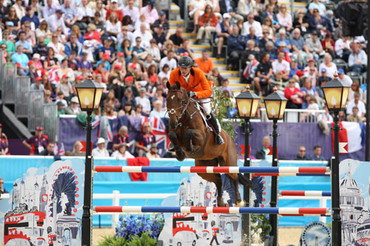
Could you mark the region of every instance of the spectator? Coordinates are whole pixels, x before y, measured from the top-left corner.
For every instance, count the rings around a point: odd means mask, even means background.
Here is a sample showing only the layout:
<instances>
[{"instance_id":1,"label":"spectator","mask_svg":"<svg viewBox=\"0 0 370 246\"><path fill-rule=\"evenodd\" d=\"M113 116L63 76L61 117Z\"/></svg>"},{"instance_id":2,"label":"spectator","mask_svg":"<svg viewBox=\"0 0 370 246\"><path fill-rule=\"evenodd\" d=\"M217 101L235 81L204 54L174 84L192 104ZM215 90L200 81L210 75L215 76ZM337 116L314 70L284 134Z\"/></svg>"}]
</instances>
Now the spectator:
<instances>
[{"instance_id":1,"label":"spectator","mask_svg":"<svg viewBox=\"0 0 370 246\"><path fill-rule=\"evenodd\" d=\"M199 69L200 69L204 72L206 76L210 76L213 68L213 62L208 56L208 52L207 50L203 50L202 52L202 56L196 59L195 62L196 63L199 65Z\"/></svg>"},{"instance_id":2,"label":"spectator","mask_svg":"<svg viewBox=\"0 0 370 246\"><path fill-rule=\"evenodd\" d=\"M106 33L110 35L112 38L112 36L116 39L121 30L121 22L120 22L118 17L116 13L114 12L112 13L111 13L109 17L105 23L105 29Z\"/></svg>"},{"instance_id":3,"label":"spectator","mask_svg":"<svg viewBox=\"0 0 370 246\"><path fill-rule=\"evenodd\" d=\"M303 10L298 10L295 18L294 19L293 24L293 28L298 28L302 34L303 35L307 33L308 32L309 24L308 16L305 14Z\"/></svg>"},{"instance_id":4,"label":"spectator","mask_svg":"<svg viewBox=\"0 0 370 246\"><path fill-rule=\"evenodd\" d=\"M354 41L351 45L352 51L349 56L348 63L349 67L351 70L360 74L365 71L366 71L367 65L367 56L364 50L360 49L360 44L354 43Z\"/></svg>"},{"instance_id":5,"label":"spectator","mask_svg":"<svg viewBox=\"0 0 370 246\"><path fill-rule=\"evenodd\" d=\"M44 86L42 84L42 79L41 77L37 77L36 79L35 77L35 83L31 84L30 89L32 91L42 91L43 93L44 89Z\"/></svg>"},{"instance_id":6,"label":"spectator","mask_svg":"<svg viewBox=\"0 0 370 246\"><path fill-rule=\"evenodd\" d=\"M63 92L64 98L66 98L68 100L73 93L72 86L70 82L69 84L69 76L66 74L64 74L60 82L56 87L56 93L60 92L59 91Z\"/></svg>"},{"instance_id":7,"label":"spectator","mask_svg":"<svg viewBox=\"0 0 370 246\"><path fill-rule=\"evenodd\" d=\"M104 110L104 116L111 117L109 118L113 117L117 117L117 115L118 115L116 111L114 111L114 108L112 104L108 103L106 105L105 103Z\"/></svg>"},{"instance_id":8,"label":"spectator","mask_svg":"<svg viewBox=\"0 0 370 246\"><path fill-rule=\"evenodd\" d=\"M15 8L12 6L13 7L9 7L8 11L9 11L7 18L5 18L6 28L7 29L11 30L11 33L14 38L15 36L21 27L20 19L17 16Z\"/></svg>"},{"instance_id":9,"label":"spectator","mask_svg":"<svg viewBox=\"0 0 370 246\"><path fill-rule=\"evenodd\" d=\"M64 115L65 113L65 108L67 105L68 104L64 104L62 101L58 101L56 104L57 106L57 110L58 118L60 115Z\"/></svg>"},{"instance_id":10,"label":"spectator","mask_svg":"<svg viewBox=\"0 0 370 246\"><path fill-rule=\"evenodd\" d=\"M122 143L118 145L117 150L112 153L111 157L119 159L124 158L134 158L134 156L125 149L127 149L127 145L126 143Z\"/></svg>"},{"instance_id":11,"label":"spectator","mask_svg":"<svg viewBox=\"0 0 370 246\"><path fill-rule=\"evenodd\" d=\"M145 24L141 24L140 29L136 30L133 34L135 42L133 44L134 47L136 45L137 37L140 37L142 42L142 47L144 47L146 49L150 47L150 40L154 38L150 32L151 31L146 30L146 28Z\"/></svg>"},{"instance_id":12,"label":"spectator","mask_svg":"<svg viewBox=\"0 0 370 246\"><path fill-rule=\"evenodd\" d=\"M153 117L162 118L168 117L162 107L163 107L163 102L159 100L158 100L153 103L154 108L153 109L150 113L149 117Z\"/></svg>"},{"instance_id":13,"label":"spectator","mask_svg":"<svg viewBox=\"0 0 370 246\"><path fill-rule=\"evenodd\" d=\"M120 144L127 144L129 143L129 139L128 130L127 126L121 126L118 132L119 133L114 134L113 141L113 149L116 150L117 150Z\"/></svg>"},{"instance_id":14,"label":"spectator","mask_svg":"<svg viewBox=\"0 0 370 246\"><path fill-rule=\"evenodd\" d=\"M158 43L160 47L164 47L163 46L166 41L166 36L164 32L163 25L159 25L155 30L154 34L153 32L153 37L156 42L157 43Z\"/></svg>"},{"instance_id":15,"label":"spectator","mask_svg":"<svg viewBox=\"0 0 370 246\"><path fill-rule=\"evenodd\" d=\"M150 146L150 150L149 153L147 153L146 157L151 159L154 158L160 158L160 157L157 152L158 151L157 146L157 144L156 143L152 143Z\"/></svg>"},{"instance_id":16,"label":"spectator","mask_svg":"<svg viewBox=\"0 0 370 246\"><path fill-rule=\"evenodd\" d=\"M9 151L9 145L7 136L2 130L2 125L0 122L0 155L8 155Z\"/></svg>"},{"instance_id":17,"label":"spectator","mask_svg":"<svg viewBox=\"0 0 370 246\"><path fill-rule=\"evenodd\" d=\"M279 47L283 45L279 43L284 43L284 48L286 49L284 50L289 52L290 48L291 50L292 48L290 41L286 39L286 33L285 29L280 29L279 32L279 37L280 38L276 39L275 44L278 48Z\"/></svg>"},{"instance_id":18,"label":"spectator","mask_svg":"<svg viewBox=\"0 0 370 246\"><path fill-rule=\"evenodd\" d=\"M58 9L58 6L52 2L54 1L52 0L46 0L46 3L44 8L43 9L43 18L46 19L51 16L55 14L57 9Z\"/></svg>"},{"instance_id":19,"label":"spectator","mask_svg":"<svg viewBox=\"0 0 370 246\"><path fill-rule=\"evenodd\" d=\"M123 10L123 16L127 16L126 15L130 16L133 24L134 26L137 20L138 22L139 16L139 10L138 8L134 6L134 0L129 0L128 3L128 4Z\"/></svg>"},{"instance_id":20,"label":"spectator","mask_svg":"<svg viewBox=\"0 0 370 246\"><path fill-rule=\"evenodd\" d=\"M18 44L16 49L16 53L15 53L12 55L12 59L14 63L19 63L20 65L21 73L25 75L29 74L28 73L28 64L29 60L28 56L24 53L23 52L24 49L22 45L20 44Z\"/></svg>"},{"instance_id":21,"label":"spectator","mask_svg":"<svg viewBox=\"0 0 370 246\"><path fill-rule=\"evenodd\" d=\"M247 19L247 16L251 13L255 15L259 15L258 14L256 3L254 0L240 0L239 2L238 0L237 10L237 14L241 15L245 19Z\"/></svg>"},{"instance_id":22,"label":"spectator","mask_svg":"<svg viewBox=\"0 0 370 246\"><path fill-rule=\"evenodd\" d=\"M290 71L290 65L287 61L283 60L283 59L285 55L284 51L280 51L278 54L278 59L272 62L272 69L274 74L276 74L278 72L282 72L283 74L283 78L286 82L288 80Z\"/></svg>"},{"instance_id":23,"label":"spectator","mask_svg":"<svg viewBox=\"0 0 370 246\"><path fill-rule=\"evenodd\" d=\"M267 95L267 89L268 85L272 82L272 76L273 74L272 65L270 61L270 56L267 52L262 55L261 61L257 67L256 73L256 77L253 80L255 87L259 94L264 96Z\"/></svg>"},{"instance_id":24,"label":"spectator","mask_svg":"<svg viewBox=\"0 0 370 246\"><path fill-rule=\"evenodd\" d=\"M89 43L93 45L96 50L98 46L98 44L101 44L100 32L97 29L96 31L96 26L93 24L91 23L87 25L87 31L84 36L84 41L85 39L84 45L86 42L86 40L90 40L93 42Z\"/></svg>"},{"instance_id":25,"label":"spectator","mask_svg":"<svg viewBox=\"0 0 370 246\"><path fill-rule=\"evenodd\" d=\"M108 59L107 59L109 63L114 63L112 62L116 59L115 50L116 49L112 48L113 38L111 37L109 37L104 40L104 46L99 49L99 57L101 58L105 55L109 56L108 57Z\"/></svg>"},{"instance_id":26,"label":"spectator","mask_svg":"<svg viewBox=\"0 0 370 246\"><path fill-rule=\"evenodd\" d=\"M70 28L76 23L78 17L78 13L77 9L72 6L71 4L71 0L64 0L64 4L61 7L61 9L64 13L64 21L66 26Z\"/></svg>"},{"instance_id":27,"label":"spectator","mask_svg":"<svg viewBox=\"0 0 370 246\"><path fill-rule=\"evenodd\" d=\"M183 37L182 33L183 31L181 27L180 27L176 29L176 32L169 37L169 40L172 41L176 48L179 48L183 43L184 38Z\"/></svg>"},{"instance_id":28,"label":"spectator","mask_svg":"<svg viewBox=\"0 0 370 246\"><path fill-rule=\"evenodd\" d=\"M228 37L228 50L230 59L231 67L232 70L236 70L236 64L238 64L242 54L245 48L245 39L243 36L239 35L239 30L238 26L234 25L232 30L232 34Z\"/></svg>"},{"instance_id":29,"label":"spectator","mask_svg":"<svg viewBox=\"0 0 370 246\"><path fill-rule=\"evenodd\" d=\"M144 122L142 128L142 132L138 137L136 142L135 145L136 152L139 157L145 157L146 155L149 151L149 146L153 143L155 143L155 137L152 133L152 129L150 123L148 122Z\"/></svg>"},{"instance_id":30,"label":"spectator","mask_svg":"<svg viewBox=\"0 0 370 246\"><path fill-rule=\"evenodd\" d=\"M56 155L54 153L55 143L53 142L49 142L47 145L46 149L45 149L38 154L41 156L52 156Z\"/></svg>"},{"instance_id":31,"label":"spectator","mask_svg":"<svg viewBox=\"0 0 370 246\"><path fill-rule=\"evenodd\" d=\"M352 114L348 115L347 120L350 122L363 122L364 120L364 118L363 117L359 115L359 108L357 106L353 106L355 107L352 107Z\"/></svg>"},{"instance_id":32,"label":"spectator","mask_svg":"<svg viewBox=\"0 0 370 246\"><path fill-rule=\"evenodd\" d=\"M165 86L165 83L163 82L165 79L169 80L170 74L170 69L168 64L163 64L165 65L161 68L161 72L158 75L159 80L161 84Z\"/></svg>"},{"instance_id":33,"label":"spectator","mask_svg":"<svg viewBox=\"0 0 370 246\"><path fill-rule=\"evenodd\" d=\"M303 99L304 94L302 93L300 89L296 87L296 82L292 79L290 79L289 82L288 86L285 88L284 93L285 98L289 99L288 100L286 107L286 108L299 109L302 107Z\"/></svg>"},{"instance_id":34,"label":"spectator","mask_svg":"<svg viewBox=\"0 0 370 246\"><path fill-rule=\"evenodd\" d=\"M315 0L311 2L308 7L310 14L312 15L314 14L314 10L318 10L320 15L325 15L326 13L326 8L324 4L319 2L319 0Z\"/></svg>"},{"instance_id":35,"label":"spectator","mask_svg":"<svg viewBox=\"0 0 370 246\"><path fill-rule=\"evenodd\" d=\"M194 24L193 33L197 33L198 29L197 29L198 27L199 17L203 15L205 8L206 2L203 0L191 0L189 3L188 7L189 15L193 20Z\"/></svg>"},{"instance_id":36,"label":"spectator","mask_svg":"<svg viewBox=\"0 0 370 246\"><path fill-rule=\"evenodd\" d=\"M210 42L212 37L210 35L216 31L216 26L218 22L218 18L216 14L214 12L212 8L208 3L205 8L205 10L204 14L199 17L199 28L196 39L195 44L199 44L201 39L203 38L204 31L205 33L205 41Z\"/></svg>"},{"instance_id":37,"label":"spectator","mask_svg":"<svg viewBox=\"0 0 370 246\"><path fill-rule=\"evenodd\" d=\"M356 80L354 81L353 81L350 89L349 90L348 96L347 99L348 102L354 99L354 97L355 93L359 93L360 95L361 100L365 101L366 98L365 95L364 91L360 88L360 85L358 81Z\"/></svg>"},{"instance_id":38,"label":"spectator","mask_svg":"<svg viewBox=\"0 0 370 246\"><path fill-rule=\"evenodd\" d=\"M271 62L272 61L274 60L277 59L278 50L275 47L273 42L272 41L268 41L266 44L266 49L265 47L264 52L269 54Z\"/></svg>"},{"instance_id":39,"label":"spectator","mask_svg":"<svg viewBox=\"0 0 370 246\"><path fill-rule=\"evenodd\" d=\"M166 18L166 13L163 11L162 10L159 14L159 18L153 23L152 28L154 30L160 26L161 25L162 25L164 32L166 36L166 40L170 39L171 40L175 43L175 45L179 47L180 45L176 43L173 39L170 38L170 34L172 34L168 31L170 30L170 26L169 22ZM182 33L182 28L178 28L176 31L175 35L174 33L173 35L177 36L177 41L181 41ZM179 32L178 34L179 30L181 30L180 33Z\"/></svg>"},{"instance_id":40,"label":"spectator","mask_svg":"<svg viewBox=\"0 0 370 246\"><path fill-rule=\"evenodd\" d=\"M231 18L230 14L226 13L224 13L222 22L219 22L216 26L216 37L215 41L217 44L217 58L220 58L221 56L222 48L224 43L227 43L227 40L232 30L230 24L230 18Z\"/></svg>"},{"instance_id":41,"label":"spectator","mask_svg":"<svg viewBox=\"0 0 370 246\"><path fill-rule=\"evenodd\" d=\"M32 24L31 30L34 30L38 28L39 24L40 24L39 19L35 14L34 16L34 12L31 6L27 6L26 9L26 13L21 19L21 25L23 25L27 20L31 26L31 22Z\"/></svg>"},{"instance_id":42,"label":"spectator","mask_svg":"<svg viewBox=\"0 0 370 246\"><path fill-rule=\"evenodd\" d=\"M113 13L115 13L120 21L124 20L123 19L123 14L122 9L119 8L118 1L116 0L111 0L111 5L110 3L109 7L106 12L106 15L102 15L103 19L109 19L110 15ZM101 14L103 14L102 12Z\"/></svg>"},{"instance_id":43,"label":"spectator","mask_svg":"<svg viewBox=\"0 0 370 246\"><path fill-rule=\"evenodd\" d=\"M101 36L104 36L105 32L104 24L105 20L101 20L101 16L100 12L96 11L94 15L94 20L93 18L92 25L93 23L96 27ZM76 24L75 26L79 28Z\"/></svg>"},{"instance_id":44,"label":"spectator","mask_svg":"<svg viewBox=\"0 0 370 246\"><path fill-rule=\"evenodd\" d=\"M342 69L338 69L338 80L341 82L346 86L351 87L352 83L352 79L348 76L344 74L344 70Z\"/></svg>"},{"instance_id":45,"label":"spectator","mask_svg":"<svg viewBox=\"0 0 370 246\"><path fill-rule=\"evenodd\" d=\"M20 0L16 0L14 5L12 7L15 9L17 17L19 18L17 19L22 19L22 18L25 14L25 10L23 6L22 7L22 2L24 1Z\"/></svg>"},{"instance_id":46,"label":"spectator","mask_svg":"<svg viewBox=\"0 0 370 246\"><path fill-rule=\"evenodd\" d=\"M15 46L18 47L20 45L24 48L23 51L26 54L30 57L33 52L32 47L32 43L27 40L26 32L24 31L20 31L18 35L19 39L19 41L15 43Z\"/></svg>"},{"instance_id":47,"label":"spectator","mask_svg":"<svg viewBox=\"0 0 370 246\"><path fill-rule=\"evenodd\" d=\"M222 80L223 82L225 78L222 76L217 67L214 67L212 70L211 74L208 79L209 79L217 86L221 86Z\"/></svg>"},{"instance_id":48,"label":"spectator","mask_svg":"<svg viewBox=\"0 0 370 246\"><path fill-rule=\"evenodd\" d=\"M237 5L235 1L233 0L220 0L219 3L220 8L220 12L223 16L224 13L228 13L231 17L236 19L238 21L243 21L244 19L242 15L237 14Z\"/></svg>"},{"instance_id":49,"label":"spectator","mask_svg":"<svg viewBox=\"0 0 370 246\"><path fill-rule=\"evenodd\" d=\"M287 12L287 8L285 4L281 4L279 9L279 13L276 16L280 26L285 29L289 32L291 31L293 27L292 23L292 19L291 15Z\"/></svg>"},{"instance_id":50,"label":"spectator","mask_svg":"<svg viewBox=\"0 0 370 246\"><path fill-rule=\"evenodd\" d=\"M10 32L9 30L5 30L3 31L2 40L0 41L0 45L2 44L6 44L6 50L9 54L12 53L16 51L14 43L10 38Z\"/></svg>"},{"instance_id":51,"label":"spectator","mask_svg":"<svg viewBox=\"0 0 370 246\"><path fill-rule=\"evenodd\" d=\"M153 25L155 21L159 19L159 16L157 11L154 7L155 3L155 1L150 1L145 7L141 8L140 13L145 15L147 20L147 24L148 23L151 25Z\"/></svg>"},{"instance_id":52,"label":"spectator","mask_svg":"<svg viewBox=\"0 0 370 246\"><path fill-rule=\"evenodd\" d=\"M97 147L92 150L92 156L95 157L109 157L109 153L105 147L105 139L103 138L99 138L97 142Z\"/></svg>"},{"instance_id":53,"label":"spectator","mask_svg":"<svg viewBox=\"0 0 370 246\"><path fill-rule=\"evenodd\" d=\"M73 147L73 152L72 150L71 156L84 156L85 154L85 152L80 151L82 150L84 146L83 145L80 141L76 141Z\"/></svg>"},{"instance_id":54,"label":"spectator","mask_svg":"<svg viewBox=\"0 0 370 246\"><path fill-rule=\"evenodd\" d=\"M311 160L316 161L325 161L325 159L322 155L322 147L319 145L315 145L314 148L314 154L311 159Z\"/></svg>"},{"instance_id":55,"label":"spectator","mask_svg":"<svg viewBox=\"0 0 370 246\"><path fill-rule=\"evenodd\" d=\"M306 154L306 148L304 146L300 146L299 149L299 151L295 159L296 160L309 160L311 159L307 157Z\"/></svg>"},{"instance_id":56,"label":"spectator","mask_svg":"<svg viewBox=\"0 0 370 246\"><path fill-rule=\"evenodd\" d=\"M190 43L188 39L184 39L182 47L178 49L178 54L181 56L187 55L194 60L195 58L194 53L192 52L194 52L191 48Z\"/></svg>"},{"instance_id":57,"label":"spectator","mask_svg":"<svg viewBox=\"0 0 370 246\"><path fill-rule=\"evenodd\" d=\"M310 53L305 43L305 41L301 35L300 29L296 28L293 32L293 36L290 40L290 42L292 46L293 55L298 62L298 64L303 65L305 60L312 58L312 54L311 56Z\"/></svg>"},{"instance_id":58,"label":"spectator","mask_svg":"<svg viewBox=\"0 0 370 246\"><path fill-rule=\"evenodd\" d=\"M305 77L301 80L303 81L303 86L301 87L301 91L306 95L311 95L315 97L317 97L319 96L316 90L312 85L312 81L309 77Z\"/></svg>"},{"instance_id":59,"label":"spectator","mask_svg":"<svg viewBox=\"0 0 370 246\"><path fill-rule=\"evenodd\" d=\"M313 12L313 14L309 16L309 30L314 31L316 31L322 34L326 33L327 31L332 32L332 30L330 24L325 16L320 15L319 11L318 9L314 9Z\"/></svg>"},{"instance_id":60,"label":"spectator","mask_svg":"<svg viewBox=\"0 0 370 246\"><path fill-rule=\"evenodd\" d=\"M320 64L319 69L319 75L322 76L324 70L326 72L326 76L332 78L335 76L333 75L337 73L337 66L332 61L332 57L329 53L325 54L323 63Z\"/></svg>"},{"instance_id":61,"label":"spectator","mask_svg":"<svg viewBox=\"0 0 370 246\"><path fill-rule=\"evenodd\" d=\"M326 53L328 53L333 57L335 57L336 53L335 52L335 43L332 39L332 35L331 32L327 31L325 37L321 42L323 49Z\"/></svg>"},{"instance_id":62,"label":"spectator","mask_svg":"<svg viewBox=\"0 0 370 246\"><path fill-rule=\"evenodd\" d=\"M366 112L365 104L361 101L361 97L360 93L356 92L354 95L354 99L350 101L349 100L347 104L346 111L347 115L351 114L353 111L353 107L357 106L359 113L358 111L358 115L361 117L364 117Z\"/></svg>"},{"instance_id":63,"label":"spectator","mask_svg":"<svg viewBox=\"0 0 370 246\"><path fill-rule=\"evenodd\" d=\"M0 177L0 195L5 193L9 193L4 187L4 179Z\"/></svg>"},{"instance_id":64,"label":"spectator","mask_svg":"<svg viewBox=\"0 0 370 246\"><path fill-rule=\"evenodd\" d=\"M138 104L142 105L143 109L142 111L146 114L150 115L149 114L151 110L151 106L150 101L146 96L146 89L144 88L140 88L139 91L139 96L135 98L136 104L137 106Z\"/></svg>"},{"instance_id":65,"label":"spectator","mask_svg":"<svg viewBox=\"0 0 370 246\"><path fill-rule=\"evenodd\" d=\"M89 5L89 0L81 0L81 3L79 7L78 8L78 13L77 11L78 18L76 24L77 25L78 25L81 30L86 30L87 24L91 22L92 18L94 17L94 13L92 9Z\"/></svg>"},{"instance_id":66,"label":"spectator","mask_svg":"<svg viewBox=\"0 0 370 246\"><path fill-rule=\"evenodd\" d=\"M77 36L75 33L71 33L69 41L65 44L64 54L65 53L69 58L72 51L74 51L77 55L77 59L78 61L82 52L82 45L78 40Z\"/></svg>"},{"instance_id":67,"label":"spectator","mask_svg":"<svg viewBox=\"0 0 370 246\"><path fill-rule=\"evenodd\" d=\"M348 58L351 52L351 47L350 49L351 44L350 39L348 36L344 36L336 40L335 45L335 50L337 57L342 59L347 62L348 62Z\"/></svg>"},{"instance_id":68,"label":"spectator","mask_svg":"<svg viewBox=\"0 0 370 246\"><path fill-rule=\"evenodd\" d=\"M167 56L161 59L160 64L160 66L161 70L166 63L169 66L170 70L170 72L176 68L177 68L177 63L174 57L174 52L173 50L169 50Z\"/></svg>"},{"instance_id":69,"label":"spectator","mask_svg":"<svg viewBox=\"0 0 370 246\"><path fill-rule=\"evenodd\" d=\"M75 96L71 99L70 106L65 109L65 113L68 115L76 115L81 113L81 108L80 110L78 98Z\"/></svg>"},{"instance_id":70,"label":"spectator","mask_svg":"<svg viewBox=\"0 0 370 246\"><path fill-rule=\"evenodd\" d=\"M142 44L142 40L140 36L137 36L135 39L135 46L133 48L133 56L136 57L140 58L141 60L145 60L148 54L148 53Z\"/></svg>"},{"instance_id":71,"label":"spectator","mask_svg":"<svg viewBox=\"0 0 370 246\"><path fill-rule=\"evenodd\" d=\"M310 38L307 39L306 42L307 47L310 53L312 54L315 61L318 61L319 57L323 55L324 53L320 40L318 38L318 31L315 30L311 32Z\"/></svg>"},{"instance_id":72,"label":"spectator","mask_svg":"<svg viewBox=\"0 0 370 246\"><path fill-rule=\"evenodd\" d=\"M55 14L51 15L48 15L51 17L47 18L48 26L51 32L54 33L56 32L58 27L62 27L63 33L66 35L68 35L68 30L65 24L63 16L63 10L60 9L56 10Z\"/></svg>"},{"instance_id":73,"label":"spectator","mask_svg":"<svg viewBox=\"0 0 370 246\"><path fill-rule=\"evenodd\" d=\"M255 21L253 13L249 13L247 19L247 21L243 23L243 27L241 35L248 35L250 31L251 26L252 27L255 29L255 33L258 38L261 38L262 36L262 27L260 22L256 21Z\"/></svg>"},{"instance_id":74,"label":"spectator","mask_svg":"<svg viewBox=\"0 0 370 246\"><path fill-rule=\"evenodd\" d=\"M23 143L26 147L30 149L30 155L37 155L43 151L47 146L48 142L48 137L47 135L43 135L43 127L39 126L35 128L35 135L28 139L23 141Z\"/></svg>"},{"instance_id":75,"label":"spectator","mask_svg":"<svg viewBox=\"0 0 370 246\"><path fill-rule=\"evenodd\" d=\"M271 143L270 138L269 136L265 136L262 141L262 148L256 152L256 159L261 159L269 161L272 161L272 153L271 155L270 150L271 146L270 148Z\"/></svg>"}]
</instances>

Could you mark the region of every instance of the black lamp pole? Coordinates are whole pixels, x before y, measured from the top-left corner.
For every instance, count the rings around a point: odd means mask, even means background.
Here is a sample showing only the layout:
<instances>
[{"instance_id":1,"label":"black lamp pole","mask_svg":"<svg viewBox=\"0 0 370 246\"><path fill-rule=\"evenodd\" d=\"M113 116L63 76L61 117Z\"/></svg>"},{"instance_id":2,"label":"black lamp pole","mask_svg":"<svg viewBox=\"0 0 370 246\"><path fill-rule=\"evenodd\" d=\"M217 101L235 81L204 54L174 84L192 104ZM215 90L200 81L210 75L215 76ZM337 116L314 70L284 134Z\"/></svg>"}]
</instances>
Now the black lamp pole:
<instances>
[{"instance_id":1,"label":"black lamp pole","mask_svg":"<svg viewBox=\"0 0 370 246\"><path fill-rule=\"evenodd\" d=\"M249 167L250 165L249 141L250 131L250 122L249 118L245 118L245 140L244 167ZM247 243L250 244L250 214L243 214L242 217L242 221L243 235L247 235ZM245 186L244 185L243 194L243 198L245 202L245 207L249 207L250 205L249 200L250 202L250 192L249 187ZM245 172L244 177L246 177L249 181L250 179L250 174Z\"/></svg>"},{"instance_id":2,"label":"black lamp pole","mask_svg":"<svg viewBox=\"0 0 370 246\"><path fill-rule=\"evenodd\" d=\"M339 110L334 109L334 128L333 126L334 134L334 160L331 161L331 167L332 199L331 198L332 204L332 246L341 246L341 227L340 206L340 197L339 190L340 192L339 177L339 166L340 162L339 157L339 129L340 131L339 122Z\"/></svg>"},{"instance_id":3,"label":"black lamp pole","mask_svg":"<svg viewBox=\"0 0 370 246\"><path fill-rule=\"evenodd\" d=\"M273 140L273 154L272 167L276 167L278 166L277 155L277 139L278 135L277 130L277 123L278 119L273 119L273 130L272 134ZM272 228L271 231L270 235L272 236L273 240L273 244L271 244L275 246L278 245L278 215L276 214L270 214L270 223ZM271 198L270 207L276 207L277 205L277 195L278 189L277 176L272 176L271 191Z\"/></svg>"},{"instance_id":4,"label":"black lamp pole","mask_svg":"<svg viewBox=\"0 0 370 246\"><path fill-rule=\"evenodd\" d=\"M91 214L90 210L92 202L91 198L92 190L92 167L91 144L91 129L92 129L91 125L92 117L91 118L92 111L90 108L87 112L87 124L86 147L85 171L85 180L84 187L85 185L84 194L84 203L83 207L82 226L82 246L88 246L92 245L92 236L91 238L92 232L92 227Z\"/></svg>"}]
</instances>

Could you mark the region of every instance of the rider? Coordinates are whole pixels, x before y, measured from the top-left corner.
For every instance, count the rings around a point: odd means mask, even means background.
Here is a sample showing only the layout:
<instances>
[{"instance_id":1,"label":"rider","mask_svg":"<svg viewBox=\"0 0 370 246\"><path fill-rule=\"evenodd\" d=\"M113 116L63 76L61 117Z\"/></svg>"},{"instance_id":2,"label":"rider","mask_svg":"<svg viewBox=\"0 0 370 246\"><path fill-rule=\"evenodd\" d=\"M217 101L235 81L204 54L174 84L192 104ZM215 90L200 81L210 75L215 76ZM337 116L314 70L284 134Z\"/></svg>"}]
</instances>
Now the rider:
<instances>
[{"instance_id":1,"label":"rider","mask_svg":"<svg viewBox=\"0 0 370 246\"><path fill-rule=\"evenodd\" d=\"M213 113L211 111L210 98L212 94L211 88L209 83L206 78L202 70L192 67L194 61L188 56L182 56L179 60L179 68L174 69L171 73L169 82L171 86L179 82L181 86L186 90L189 97L197 99L202 105L204 109L207 119L213 126L216 132L216 143L220 145L224 143L224 139L222 137L220 133L220 129L219 124Z\"/></svg>"}]
</instances>

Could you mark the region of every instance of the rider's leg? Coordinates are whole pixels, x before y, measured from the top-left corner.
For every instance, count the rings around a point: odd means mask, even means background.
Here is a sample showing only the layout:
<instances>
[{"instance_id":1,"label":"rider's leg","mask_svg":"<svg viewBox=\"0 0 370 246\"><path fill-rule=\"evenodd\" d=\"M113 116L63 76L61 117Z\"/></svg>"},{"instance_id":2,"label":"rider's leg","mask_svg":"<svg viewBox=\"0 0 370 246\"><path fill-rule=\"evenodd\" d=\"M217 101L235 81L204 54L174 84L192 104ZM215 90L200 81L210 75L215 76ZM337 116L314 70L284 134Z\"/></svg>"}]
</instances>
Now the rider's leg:
<instances>
[{"instance_id":1,"label":"rider's leg","mask_svg":"<svg viewBox=\"0 0 370 246\"><path fill-rule=\"evenodd\" d=\"M211 111L211 107L209 98L204 100L201 100L203 108L204 108L206 115L207 118L214 128L216 132L216 143L220 145L224 143L224 139L222 137L220 133L221 132L221 128L219 122Z\"/></svg>"}]
</instances>

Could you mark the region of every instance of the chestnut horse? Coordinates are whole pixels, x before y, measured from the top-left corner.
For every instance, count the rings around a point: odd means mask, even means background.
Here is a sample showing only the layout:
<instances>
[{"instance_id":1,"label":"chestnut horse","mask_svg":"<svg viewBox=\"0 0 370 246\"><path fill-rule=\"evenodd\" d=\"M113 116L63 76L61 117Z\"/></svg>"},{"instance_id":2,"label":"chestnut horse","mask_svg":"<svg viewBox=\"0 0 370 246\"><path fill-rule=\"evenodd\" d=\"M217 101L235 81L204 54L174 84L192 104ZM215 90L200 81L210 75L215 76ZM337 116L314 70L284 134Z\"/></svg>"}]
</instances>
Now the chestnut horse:
<instances>
[{"instance_id":1,"label":"chestnut horse","mask_svg":"<svg viewBox=\"0 0 370 246\"><path fill-rule=\"evenodd\" d=\"M168 136L174 146L176 154L176 158L180 161L184 160L186 156L195 159L195 166L237 166L237 154L236 147L232 138L223 130L221 133L225 143L221 145L217 145L214 134L207 128L200 112L200 107L196 100L188 97L186 90L177 82L172 87L167 82L167 87L169 90L167 97L167 106L169 117L169 132ZM225 206L222 197L222 182L220 174L206 173L197 174L207 181L215 183L218 191L218 195L217 200L218 206ZM241 203L241 198L238 189L238 174L231 173L227 175L234 181L236 197L235 201L237 205Z\"/></svg>"}]
</instances>

